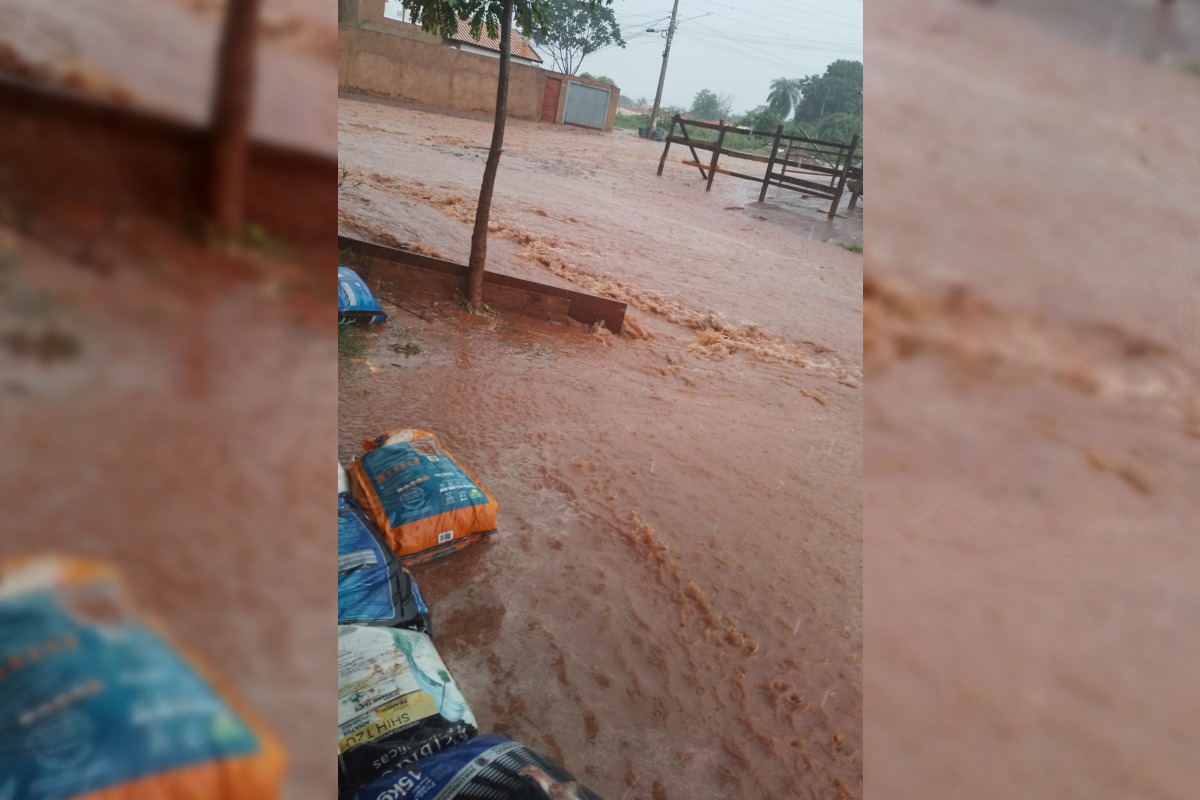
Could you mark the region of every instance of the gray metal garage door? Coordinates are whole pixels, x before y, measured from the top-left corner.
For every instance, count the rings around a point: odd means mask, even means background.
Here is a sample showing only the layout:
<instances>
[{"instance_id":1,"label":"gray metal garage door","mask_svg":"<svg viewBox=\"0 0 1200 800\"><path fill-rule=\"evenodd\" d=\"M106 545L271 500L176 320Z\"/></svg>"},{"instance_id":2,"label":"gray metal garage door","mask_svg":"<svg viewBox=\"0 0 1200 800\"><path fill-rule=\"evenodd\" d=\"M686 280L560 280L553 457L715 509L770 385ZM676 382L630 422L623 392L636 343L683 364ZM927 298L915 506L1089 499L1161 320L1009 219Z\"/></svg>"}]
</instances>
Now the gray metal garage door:
<instances>
[{"instance_id":1,"label":"gray metal garage door","mask_svg":"<svg viewBox=\"0 0 1200 800\"><path fill-rule=\"evenodd\" d=\"M607 119L611 95L611 90L597 88L572 81L568 84L567 95L564 110L564 123L581 125L603 130Z\"/></svg>"}]
</instances>

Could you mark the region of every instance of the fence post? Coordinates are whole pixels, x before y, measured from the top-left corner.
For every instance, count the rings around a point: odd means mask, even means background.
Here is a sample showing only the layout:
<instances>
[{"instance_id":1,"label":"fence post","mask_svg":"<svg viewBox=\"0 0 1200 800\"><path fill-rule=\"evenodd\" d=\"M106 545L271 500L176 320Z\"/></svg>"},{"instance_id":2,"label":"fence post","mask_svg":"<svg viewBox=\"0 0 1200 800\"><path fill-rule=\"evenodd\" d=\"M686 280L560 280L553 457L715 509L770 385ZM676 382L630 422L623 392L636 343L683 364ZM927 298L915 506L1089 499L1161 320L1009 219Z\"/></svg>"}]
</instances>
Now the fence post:
<instances>
[{"instance_id":1,"label":"fence post","mask_svg":"<svg viewBox=\"0 0 1200 800\"><path fill-rule=\"evenodd\" d=\"M671 142L671 136L672 136L679 118L678 114L673 115L666 139L664 148L658 168L657 175L661 176L663 171L668 152ZM648 131L648 134L652 134L652 131Z\"/></svg>"},{"instance_id":2,"label":"fence post","mask_svg":"<svg viewBox=\"0 0 1200 800\"><path fill-rule=\"evenodd\" d=\"M783 125L780 124L774 137L765 175L763 180L758 201L761 204L765 199L769 184L769 180L772 174L777 152L783 132Z\"/></svg>"},{"instance_id":3,"label":"fence post","mask_svg":"<svg viewBox=\"0 0 1200 800\"><path fill-rule=\"evenodd\" d=\"M703 166L701 166L699 156L695 148L691 142L691 138L687 131L685 122L681 119L680 122L680 129L683 139L686 140L693 159L696 164L697 168L701 175L702 179L707 179L707 174Z\"/></svg>"},{"instance_id":4,"label":"fence post","mask_svg":"<svg viewBox=\"0 0 1200 800\"><path fill-rule=\"evenodd\" d=\"M855 210L857 202L862 193L862 184L863 178L861 172L860 172L855 183L851 184L851 197L848 210L852 212Z\"/></svg>"},{"instance_id":5,"label":"fence post","mask_svg":"<svg viewBox=\"0 0 1200 800\"><path fill-rule=\"evenodd\" d=\"M717 136L709 169L709 173L706 186L706 192L710 190L715 176L719 157L721 152L725 130L725 122L722 118L719 122L718 136Z\"/></svg>"},{"instance_id":6,"label":"fence post","mask_svg":"<svg viewBox=\"0 0 1200 800\"><path fill-rule=\"evenodd\" d=\"M852 138L848 148L845 163L842 167L839 172L836 190L827 218L832 219L836 214L847 180L848 175L853 159L853 154L856 153L859 137L856 133Z\"/></svg>"}]
</instances>

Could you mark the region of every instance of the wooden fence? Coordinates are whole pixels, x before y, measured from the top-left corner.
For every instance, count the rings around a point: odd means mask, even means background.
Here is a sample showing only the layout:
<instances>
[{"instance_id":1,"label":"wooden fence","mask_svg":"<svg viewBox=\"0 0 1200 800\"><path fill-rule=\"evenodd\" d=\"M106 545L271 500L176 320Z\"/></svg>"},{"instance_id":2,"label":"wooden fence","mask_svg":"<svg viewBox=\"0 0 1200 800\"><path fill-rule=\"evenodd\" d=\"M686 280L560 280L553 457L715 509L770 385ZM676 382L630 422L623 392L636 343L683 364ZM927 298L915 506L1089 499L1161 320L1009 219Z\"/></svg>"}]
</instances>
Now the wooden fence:
<instances>
[{"instance_id":1,"label":"wooden fence","mask_svg":"<svg viewBox=\"0 0 1200 800\"><path fill-rule=\"evenodd\" d=\"M672 144L687 146L693 160L682 160L683 165L697 168L706 182L706 191L710 190L716 173L720 173L761 183L759 202L764 200L769 187L774 186L830 200L829 219L835 216L848 183L853 182L851 210L861 194L862 166L855 166L859 139L856 134L848 144L813 139L797 134L785 134L781 125L773 132L765 132L718 123L687 120L675 115L672 120L658 168L658 175L662 174ZM724 147L726 134L738 134L771 140L770 156L765 156ZM718 163L721 155L765 164L765 173L755 175L719 168ZM715 131L715 140L701 138L698 131ZM707 164L702 161L697 151L706 151L712 154Z\"/></svg>"}]
</instances>

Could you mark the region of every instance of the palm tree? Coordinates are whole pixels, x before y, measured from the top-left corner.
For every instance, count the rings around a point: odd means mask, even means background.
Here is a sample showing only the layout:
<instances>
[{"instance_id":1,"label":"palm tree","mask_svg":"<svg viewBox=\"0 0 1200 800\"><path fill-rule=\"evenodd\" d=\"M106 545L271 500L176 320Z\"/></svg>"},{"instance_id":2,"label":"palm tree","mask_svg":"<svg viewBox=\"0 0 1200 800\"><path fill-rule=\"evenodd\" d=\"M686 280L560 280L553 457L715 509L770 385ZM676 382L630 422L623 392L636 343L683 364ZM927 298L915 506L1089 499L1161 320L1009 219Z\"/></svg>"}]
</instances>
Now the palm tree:
<instances>
[{"instance_id":1,"label":"palm tree","mask_svg":"<svg viewBox=\"0 0 1200 800\"><path fill-rule=\"evenodd\" d=\"M781 77L771 82L767 100L767 107L778 113L781 118L787 118L790 114L793 107L798 103L800 95L800 81Z\"/></svg>"}]
</instances>

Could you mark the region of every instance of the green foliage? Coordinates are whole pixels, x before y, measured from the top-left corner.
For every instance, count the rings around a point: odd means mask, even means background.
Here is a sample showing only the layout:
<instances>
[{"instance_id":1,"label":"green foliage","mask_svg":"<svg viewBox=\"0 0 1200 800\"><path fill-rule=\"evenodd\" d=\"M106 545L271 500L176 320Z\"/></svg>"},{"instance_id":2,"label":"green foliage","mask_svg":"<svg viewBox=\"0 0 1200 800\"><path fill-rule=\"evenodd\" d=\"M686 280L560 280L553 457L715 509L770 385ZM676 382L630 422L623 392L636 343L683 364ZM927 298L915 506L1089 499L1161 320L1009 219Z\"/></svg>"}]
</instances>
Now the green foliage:
<instances>
[{"instance_id":1,"label":"green foliage","mask_svg":"<svg viewBox=\"0 0 1200 800\"><path fill-rule=\"evenodd\" d=\"M256 223L248 223L236 235L231 238L230 243L237 248L271 258L282 258L287 256L287 249L283 242L273 237L260 225Z\"/></svg>"},{"instance_id":2,"label":"green foliage","mask_svg":"<svg viewBox=\"0 0 1200 800\"><path fill-rule=\"evenodd\" d=\"M858 243L843 243L838 246L851 252L859 254L863 254L863 245Z\"/></svg>"},{"instance_id":3,"label":"green foliage","mask_svg":"<svg viewBox=\"0 0 1200 800\"><path fill-rule=\"evenodd\" d=\"M773 132L784 120L785 115L768 105L762 105L744 115L739 122L741 126L764 132Z\"/></svg>"},{"instance_id":4,"label":"green foliage","mask_svg":"<svg viewBox=\"0 0 1200 800\"><path fill-rule=\"evenodd\" d=\"M689 115L698 119L709 121L727 120L732 117L732 99L727 95L719 96L706 88L695 95Z\"/></svg>"},{"instance_id":5,"label":"green foliage","mask_svg":"<svg viewBox=\"0 0 1200 800\"><path fill-rule=\"evenodd\" d=\"M537 0L536 5L541 12L532 29L532 43L549 53L557 71L574 75L586 56L600 49L613 45L626 47L610 1L597 0ZM596 78L614 85L612 79Z\"/></svg>"},{"instance_id":6,"label":"green foliage","mask_svg":"<svg viewBox=\"0 0 1200 800\"><path fill-rule=\"evenodd\" d=\"M421 26L426 32L444 36L452 35L457 32L459 18L468 22L471 35L478 38L484 29L492 38L499 38L503 18L504 0L406 0L405 6L410 12L414 23ZM529 36L541 20L543 3L538 0L512 0L514 11L514 24L524 35Z\"/></svg>"},{"instance_id":7,"label":"green foliage","mask_svg":"<svg viewBox=\"0 0 1200 800\"><path fill-rule=\"evenodd\" d=\"M597 76L587 72L584 72L577 77L600 82L606 83L616 87L615 81L607 76Z\"/></svg>"},{"instance_id":8,"label":"green foliage","mask_svg":"<svg viewBox=\"0 0 1200 800\"><path fill-rule=\"evenodd\" d=\"M791 79L780 77L771 82L766 105L771 110L782 120L789 116L793 108L797 106L802 94L801 79Z\"/></svg>"},{"instance_id":9,"label":"green foliage","mask_svg":"<svg viewBox=\"0 0 1200 800\"><path fill-rule=\"evenodd\" d=\"M624 116L618 114L614 119L613 125L614 129L629 130L636 130L640 127L648 124L648 114Z\"/></svg>"},{"instance_id":10,"label":"green foliage","mask_svg":"<svg viewBox=\"0 0 1200 800\"><path fill-rule=\"evenodd\" d=\"M343 324L338 327L338 357L353 358L362 356L365 350L362 340L362 332L353 325Z\"/></svg>"},{"instance_id":11,"label":"green foliage","mask_svg":"<svg viewBox=\"0 0 1200 800\"><path fill-rule=\"evenodd\" d=\"M802 96L795 107L794 119L799 123L813 122L831 114L840 113L854 114L862 117L863 64L859 61L839 60L830 64L823 75L810 75L797 81Z\"/></svg>"},{"instance_id":12,"label":"green foliage","mask_svg":"<svg viewBox=\"0 0 1200 800\"><path fill-rule=\"evenodd\" d=\"M614 121L614 128L630 130L636 130L649 124L649 113L644 114L627 116L617 115ZM687 113L683 108L672 106L661 107L657 119L657 127L665 131L669 128L673 115Z\"/></svg>"},{"instance_id":13,"label":"green foliage","mask_svg":"<svg viewBox=\"0 0 1200 800\"><path fill-rule=\"evenodd\" d=\"M486 303L473 304L464 299L459 303L459 307L464 311L470 314L477 316L496 318L500 316L500 312L495 308Z\"/></svg>"},{"instance_id":14,"label":"green foliage","mask_svg":"<svg viewBox=\"0 0 1200 800\"><path fill-rule=\"evenodd\" d=\"M849 142L854 135L858 135L861 141L863 130L862 117L852 114L840 112L826 115L814 124L816 138L827 141L842 142Z\"/></svg>"}]
</instances>

